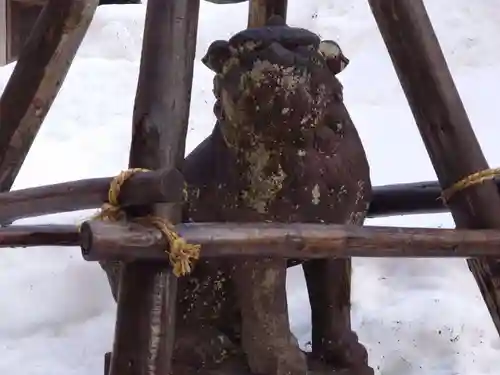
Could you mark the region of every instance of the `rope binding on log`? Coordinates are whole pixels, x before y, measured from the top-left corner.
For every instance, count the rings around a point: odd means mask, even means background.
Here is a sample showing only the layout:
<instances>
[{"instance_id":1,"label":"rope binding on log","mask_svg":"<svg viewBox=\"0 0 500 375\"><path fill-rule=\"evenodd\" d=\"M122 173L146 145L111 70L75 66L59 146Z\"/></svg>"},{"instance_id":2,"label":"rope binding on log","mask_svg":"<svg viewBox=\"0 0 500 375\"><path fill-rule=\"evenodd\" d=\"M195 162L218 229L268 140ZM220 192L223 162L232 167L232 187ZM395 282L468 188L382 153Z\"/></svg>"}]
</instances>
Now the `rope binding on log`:
<instances>
[{"instance_id":1,"label":"rope binding on log","mask_svg":"<svg viewBox=\"0 0 500 375\"><path fill-rule=\"evenodd\" d=\"M488 180L492 180L500 176L500 168L494 168L490 169L486 169L472 174L462 179L455 183L450 187L444 190L441 195L441 199L446 203L449 201L452 196L458 192L466 189L466 188L480 184Z\"/></svg>"},{"instance_id":2,"label":"rope binding on log","mask_svg":"<svg viewBox=\"0 0 500 375\"><path fill-rule=\"evenodd\" d=\"M189 274L192 270L192 264L194 260L199 260L201 245L187 243L175 230L174 226L166 219L158 216L148 215L149 216L133 218L132 220L142 225L151 225L157 228L163 235L166 239L169 245L166 251L169 257L169 260L173 268L174 275L178 277ZM99 213L92 218L92 220L117 221L122 221L127 220L127 216L125 212L121 207L119 203L119 197L120 191L124 183L136 173L145 172L149 172L149 170L140 168L134 168L123 171L112 180L108 192L108 201L102 205Z\"/></svg>"}]
</instances>

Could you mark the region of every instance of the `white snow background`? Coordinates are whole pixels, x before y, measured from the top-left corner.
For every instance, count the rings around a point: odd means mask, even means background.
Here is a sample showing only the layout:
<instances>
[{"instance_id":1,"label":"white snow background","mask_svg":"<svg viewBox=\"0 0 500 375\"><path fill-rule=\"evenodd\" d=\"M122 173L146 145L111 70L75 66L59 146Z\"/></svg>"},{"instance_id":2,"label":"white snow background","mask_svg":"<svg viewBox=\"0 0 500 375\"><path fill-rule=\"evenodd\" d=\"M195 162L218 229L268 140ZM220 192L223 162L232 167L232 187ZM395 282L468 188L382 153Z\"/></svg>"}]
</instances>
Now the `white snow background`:
<instances>
[{"instance_id":1,"label":"white snow background","mask_svg":"<svg viewBox=\"0 0 500 375\"><path fill-rule=\"evenodd\" d=\"M355 259L353 285L353 323L361 339L369 348L371 365L382 375L498 375L500 370L500 340L464 260L417 260ZM78 179L115 175L127 166L132 114L146 5L100 6L66 80L28 156L14 187L18 189ZM77 248L55 248L5 249L0 250L0 373L16 375L85 375L102 373L103 354L111 349L115 309L105 276L97 264L83 262ZM352 64L339 76L345 87L345 101L363 139L371 165L374 185L435 179L434 172L366 0L290 0L288 23L313 30L325 38L338 40ZM500 153L495 151L500 133L499 87L500 73L500 10L493 0L427 0L426 5L476 133L491 165L500 165ZM228 37L246 26L247 4L219 6L202 2L187 153L210 133L214 123L212 112L212 73L199 61L212 40ZM288 290L293 328L303 345L309 340L310 316L302 272L296 268L290 272ZM367 224L439 227L454 227L450 215L444 214L398 217L370 220ZM76 223L88 217L91 211L22 220L17 223ZM0 69L0 87L4 87L13 68L12 64Z\"/></svg>"}]
</instances>

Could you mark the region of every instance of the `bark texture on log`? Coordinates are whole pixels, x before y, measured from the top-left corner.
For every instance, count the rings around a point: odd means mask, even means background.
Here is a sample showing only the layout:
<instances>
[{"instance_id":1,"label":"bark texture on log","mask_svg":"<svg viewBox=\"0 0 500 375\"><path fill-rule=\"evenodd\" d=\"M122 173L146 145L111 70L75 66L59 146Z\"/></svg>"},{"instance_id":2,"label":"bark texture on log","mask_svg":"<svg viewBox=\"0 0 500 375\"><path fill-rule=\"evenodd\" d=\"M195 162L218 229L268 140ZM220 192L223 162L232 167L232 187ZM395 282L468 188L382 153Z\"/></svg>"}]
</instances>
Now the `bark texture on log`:
<instances>
[{"instance_id":1,"label":"bark texture on log","mask_svg":"<svg viewBox=\"0 0 500 375\"><path fill-rule=\"evenodd\" d=\"M108 191L113 178L94 178L19 190L4 193L0 193L0 224L5 225L19 219L36 216L94 208L98 208L104 203L108 201ZM180 202L183 198L184 181L181 173L177 169L146 172L136 174L124 183L120 191L119 198L120 207L124 207L169 202Z\"/></svg>"},{"instance_id":2,"label":"bark texture on log","mask_svg":"<svg viewBox=\"0 0 500 375\"><path fill-rule=\"evenodd\" d=\"M464 230L428 228L408 228L322 224L236 223L238 224L193 223L176 225L176 229L187 242L201 244L203 258L226 257L249 258L261 258L265 257L311 259L346 257L448 257L495 256L500 255L500 230ZM119 260L123 261L144 260L162 261L167 258L168 243L157 229L132 223L91 222L83 223L81 229L81 245L83 258L88 261L105 260ZM3 234L0 228L0 244L2 244Z\"/></svg>"},{"instance_id":3,"label":"bark texture on log","mask_svg":"<svg viewBox=\"0 0 500 375\"><path fill-rule=\"evenodd\" d=\"M129 166L153 169L181 167L185 150L185 138L187 131L198 22L199 0L179 0L175 1L149 0L147 6L141 63L133 117L132 138ZM122 269L118 292L118 310L114 344L110 367L110 375L167 375L172 373L172 356L174 344L176 313L177 281L168 263L138 262L126 263L122 268L117 263L104 265L114 287L118 286L116 270ZM175 223L181 218L180 204L139 208L130 215L151 213L166 218Z\"/></svg>"},{"instance_id":4,"label":"bark texture on log","mask_svg":"<svg viewBox=\"0 0 500 375\"><path fill-rule=\"evenodd\" d=\"M455 85L422 0L368 0L409 103L442 188L446 189L468 175L488 168L488 164L483 154ZM455 194L448 203L457 227L466 228L500 228L500 196L493 181L486 182L469 188ZM469 259L468 263L490 312L496 328L500 333L500 267L497 259Z\"/></svg>"},{"instance_id":5,"label":"bark texture on log","mask_svg":"<svg viewBox=\"0 0 500 375\"><path fill-rule=\"evenodd\" d=\"M314 259L338 257L407 257L411 258L430 257L496 257L500 255L500 231L492 229L479 230L367 226L363 227L328 224L284 224L246 223L232 224L211 223L179 224L175 229L189 242L202 244L202 258L235 257L239 258L256 257L292 258ZM81 246L83 258L88 261L111 260L131 261L137 260L161 261L167 259L168 244L157 229L133 223L91 222L82 223L81 232L77 227L69 225L16 225L0 228L0 248L44 246Z\"/></svg>"},{"instance_id":6,"label":"bark texture on log","mask_svg":"<svg viewBox=\"0 0 500 375\"><path fill-rule=\"evenodd\" d=\"M49 0L39 17L29 37L21 51L19 59L0 99L0 191L9 191L27 155L44 119L61 87L75 55L84 37L95 12L99 0Z\"/></svg>"}]
</instances>

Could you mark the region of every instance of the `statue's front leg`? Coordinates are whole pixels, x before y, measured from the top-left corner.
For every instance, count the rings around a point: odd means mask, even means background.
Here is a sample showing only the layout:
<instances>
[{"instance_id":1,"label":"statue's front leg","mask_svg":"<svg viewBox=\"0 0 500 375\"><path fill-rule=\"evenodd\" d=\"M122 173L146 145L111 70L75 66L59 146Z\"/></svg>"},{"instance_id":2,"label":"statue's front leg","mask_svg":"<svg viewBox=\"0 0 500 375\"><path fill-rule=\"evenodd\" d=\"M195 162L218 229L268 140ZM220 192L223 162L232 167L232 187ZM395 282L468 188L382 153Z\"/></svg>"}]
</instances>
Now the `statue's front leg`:
<instances>
[{"instance_id":1,"label":"statue's front leg","mask_svg":"<svg viewBox=\"0 0 500 375\"><path fill-rule=\"evenodd\" d=\"M298 345L297 341L291 333L289 323L286 294L286 259L249 259L237 261L233 268L232 276L241 311L242 323L241 337L243 350L246 354L250 369L254 374L279 375L305 375L307 371L307 365L305 357Z\"/></svg>"},{"instance_id":2,"label":"statue's front leg","mask_svg":"<svg viewBox=\"0 0 500 375\"><path fill-rule=\"evenodd\" d=\"M373 370L368 365L368 355L364 346L359 342L356 334L351 327L351 285L352 263L350 258L343 259L321 259L308 261L303 263L303 268L307 286L311 308L312 334L312 353L314 358L319 359L336 367L341 368L355 369L359 374L373 375Z\"/></svg>"},{"instance_id":3,"label":"statue's front leg","mask_svg":"<svg viewBox=\"0 0 500 375\"><path fill-rule=\"evenodd\" d=\"M303 263L303 267L310 299L312 326L312 350L315 357L342 368L349 368L367 364L367 353L364 347L358 342L356 334L351 330L350 307L351 259L336 259L334 260L314 260Z\"/></svg>"}]
</instances>

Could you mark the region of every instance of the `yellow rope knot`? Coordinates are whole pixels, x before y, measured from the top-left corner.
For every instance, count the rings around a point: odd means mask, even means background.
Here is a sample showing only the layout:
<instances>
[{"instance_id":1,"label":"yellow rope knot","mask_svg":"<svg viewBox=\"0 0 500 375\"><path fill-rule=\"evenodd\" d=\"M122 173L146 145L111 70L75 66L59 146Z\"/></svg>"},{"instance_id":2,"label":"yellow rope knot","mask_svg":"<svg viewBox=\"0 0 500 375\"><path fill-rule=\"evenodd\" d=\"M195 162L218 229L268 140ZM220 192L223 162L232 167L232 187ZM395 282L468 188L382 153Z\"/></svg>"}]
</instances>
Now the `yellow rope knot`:
<instances>
[{"instance_id":1,"label":"yellow rope knot","mask_svg":"<svg viewBox=\"0 0 500 375\"><path fill-rule=\"evenodd\" d=\"M108 192L108 202L104 203L101 207L100 213L99 213L93 218L96 220L119 221L125 220L126 216L124 212L120 206L119 199L119 195L122 187L125 182L130 178L137 173L144 172L148 172L148 169L138 168L133 168L121 172L111 181L110 186Z\"/></svg>"},{"instance_id":2,"label":"yellow rope knot","mask_svg":"<svg viewBox=\"0 0 500 375\"><path fill-rule=\"evenodd\" d=\"M200 245L189 244L181 237L177 234L173 225L167 220L163 218L155 216L147 216L133 220L146 225L149 224L155 226L165 237L169 245L167 251L174 275L178 277L188 274L192 271L192 261L199 259L200 253ZM136 173L143 172L147 172L150 170L139 168L134 168L122 172L111 181L108 193L108 201L102 205L99 213L92 218L95 220L118 221L127 220L126 214L120 206L118 198L122 187L125 182Z\"/></svg>"},{"instance_id":3,"label":"yellow rope knot","mask_svg":"<svg viewBox=\"0 0 500 375\"><path fill-rule=\"evenodd\" d=\"M201 245L190 244L185 241L175 230L172 224L160 217L151 216L146 218L149 223L153 225L163 233L169 244L169 249L168 253L170 262L172 264L174 273L177 277L189 274L192 270L192 266L193 260L199 260Z\"/></svg>"},{"instance_id":4,"label":"yellow rope knot","mask_svg":"<svg viewBox=\"0 0 500 375\"><path fill-rule=\"evenodd\" d=\"M472 174L460 180L454 184L450 187L444 190L441 195L441 199L447 203L454 194L467 188L484 182L485 181L494 179L500 176L500 168L493 168L480 171Z\"/></svg>"}]
</instances>

